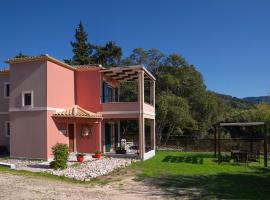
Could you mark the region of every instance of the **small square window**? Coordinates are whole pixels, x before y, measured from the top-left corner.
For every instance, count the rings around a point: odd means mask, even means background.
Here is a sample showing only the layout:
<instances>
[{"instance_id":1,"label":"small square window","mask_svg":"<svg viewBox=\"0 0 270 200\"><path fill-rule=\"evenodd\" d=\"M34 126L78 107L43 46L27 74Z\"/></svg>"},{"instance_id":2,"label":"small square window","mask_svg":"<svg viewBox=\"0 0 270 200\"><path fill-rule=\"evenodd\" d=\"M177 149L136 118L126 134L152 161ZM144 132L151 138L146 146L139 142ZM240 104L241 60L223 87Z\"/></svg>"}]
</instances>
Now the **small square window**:
<instances>
[{"instance_id":1,"label":"small square window","mask_svg":"<svg viewBox=\"0 0 270 200\"><path fill-rule=\"evenodd\" d=\"M31 93L27 93L25 94L24 95L24 102L25 104L23 105L27 106L31 106L32 104L31 100L32 101L31 97L32 99L32 97Z\"/></svg>"},{"instance_id":2,"label":"small square window","mask_svg":"<svg viewBox=\"0 0 270 200\"><path fill-rule=\"evenodd\" d=\"M6 137L10 137L10 122L6 122L5 127Z\"/></svg>"},{"instance_id":3,"label":"small square window","mask_svg":"<svg viewBox=\"0 0 270 200\"><path fill-rule=\"evenodd\" d=\"M10 94L10 84L8 83L4 83L4 96L5 98L9 98Z\"/></svg>"},{"instance_id":4,"label":"small square window","mask_svg":"<svg viewBox=\"0 0 270 200\"><path fill-rule=\"evenodd\" d=\"M22 106L25 107L33 106L33 92L23 92L22 95Z\"/></svg>"}]
</instances>

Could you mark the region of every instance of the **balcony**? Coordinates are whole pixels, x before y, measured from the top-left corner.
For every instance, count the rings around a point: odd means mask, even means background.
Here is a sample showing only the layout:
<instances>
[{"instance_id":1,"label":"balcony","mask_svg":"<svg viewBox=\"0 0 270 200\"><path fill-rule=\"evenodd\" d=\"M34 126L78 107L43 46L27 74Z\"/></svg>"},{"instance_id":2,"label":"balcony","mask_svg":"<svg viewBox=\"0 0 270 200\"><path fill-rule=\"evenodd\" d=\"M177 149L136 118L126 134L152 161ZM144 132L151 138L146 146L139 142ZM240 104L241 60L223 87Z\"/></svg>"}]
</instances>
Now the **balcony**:
<instances>
[{"instance_id":1,"label":"balcony","mask_svg":"<svg viewBox=\"0 0 270 200\"><path fill-rule=\"evenodd\" d=\"M148 118L152 119L155 115L155 110L154 106L155 102L155 79L151 73L146 70L143 66L135 66L131 67L123 67L113 68L101 70L103 82L102 85L102 94L101 98L102 106L102 114L104 118L139 118L140 114L144 114ZM133 90L135 90L135 98L131 98L131 101L127 102L121 102L120 94L121 92L120 85L129 83L131 82L135 83Z\"/></svg>"}]
</instances>

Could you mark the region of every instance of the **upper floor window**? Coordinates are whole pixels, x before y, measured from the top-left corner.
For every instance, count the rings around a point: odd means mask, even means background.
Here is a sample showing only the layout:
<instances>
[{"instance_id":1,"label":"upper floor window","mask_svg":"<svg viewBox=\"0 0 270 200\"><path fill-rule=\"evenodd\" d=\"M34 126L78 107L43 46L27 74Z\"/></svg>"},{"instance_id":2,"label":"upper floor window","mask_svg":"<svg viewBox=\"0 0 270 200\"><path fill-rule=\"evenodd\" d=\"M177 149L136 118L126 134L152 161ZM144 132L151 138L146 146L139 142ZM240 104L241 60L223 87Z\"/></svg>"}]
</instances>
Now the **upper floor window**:
<instances>
[{"instance_id":1,"label":"upper floor window","mask_svg":"<svg viewBox=\"0 0 270 200\"><path fill-rule=\"evenodd\" d=\"M5 123L5 129L6 137L10 137L10 123L11 122L7 121Z\"/></svg>"},{"instance_id":2,"label":"upper floor window","mask_svg":"<svg viewBox=\"0 0 270 200\"><path fill-rule=\"evenodd\" d=\"M33 91L23 91L22 94L22 106L25 107L33 107Z\"/></svg>"},{"instance_id":3,"label":"upper floor window","mask_svg":"<svg viewBox=\"0 0 270 200\"><path fill-rule=\"evenodd\" d=\"M107 83L105 82L103 82L102 100L103 103L110 102L117 102L118 100L118 88L114 88Z\"/></svg>"},{"instance_id":4,"label":"upper floor window","mask_svg":"<svg viewBox=\"0 0 270 200\"><path fill-rule=\"evenodd\" d=\"M9 98L10 94L10 83L6 82L4 84L4 98Z\"/></svg>"}]
</instances>

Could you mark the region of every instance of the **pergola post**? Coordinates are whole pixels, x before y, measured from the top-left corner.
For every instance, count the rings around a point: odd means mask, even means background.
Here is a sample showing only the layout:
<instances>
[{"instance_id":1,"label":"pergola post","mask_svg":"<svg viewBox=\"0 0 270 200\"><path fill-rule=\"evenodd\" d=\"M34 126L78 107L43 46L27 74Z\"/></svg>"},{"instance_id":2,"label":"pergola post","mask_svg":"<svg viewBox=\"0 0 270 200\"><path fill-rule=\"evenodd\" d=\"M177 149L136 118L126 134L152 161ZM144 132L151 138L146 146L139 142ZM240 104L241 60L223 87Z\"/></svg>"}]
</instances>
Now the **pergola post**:
<instances>
[{"instance_id":1,"label":"pergola post","mask_svg":"<svg viewBox=\"0 0 270 200\"><path fill-rule=\"evenodd\" d=\"M220 135L220 127L217 127L218 143L218 159L220 159L221 155L221 148Z\"/></svg>"},{"instance_id":2,"label":"pergola post","mask_svg":"<svg viewBox=\"0 0 270 200\"><path fill-rule=\"evenodd\" d=\"M156 149L156 145L155 130L155 119L152 119L151 122L151 142L152 150L155 150Z\"/></svg>"},{"instance_id":3,"label":"pergola post","mask_svg":"<svg viewBox=\"0 0 270 200\"><path fill-rule=\"evenodd\" d=\"M151 81L150 84L150 105L151 103L154 107L155 105L155 81Z\"/></svg>"},{"instance_id":4,"label":"pergola post","mask_svg":"<svg viewBox=\"0 0 270 200\"><path fill-rule=\"evenodd\" d=\"M144 71L139 71L138 74L138 94L139 112L139 120L138 118L139 124L139 155L141 160L143 160L145 151L145 122L143 110L144 102Z\"/></svg>"},{"instance_id":5,"label":"pergola post","mask_svg":"<svg viewBox=\"0 0 270 200\"><path fill-rule=\"evenodd\" d=\"M264 128L264 167L267 167L268 162L267 164L268 157L267 159L268 154L267 156L268 152L268 148L267 133L267 126L265 123Z\"/></svg>"},{"instance_id":6,"label":"pergola post","mask_svg":"<svg viewBox=\"0 0 270 200\"><path fill-rule=\"evenodd\" d=\"M216 159L217 153L217 127L214 127L214 156Z\"/></svg>"}]
</instances>

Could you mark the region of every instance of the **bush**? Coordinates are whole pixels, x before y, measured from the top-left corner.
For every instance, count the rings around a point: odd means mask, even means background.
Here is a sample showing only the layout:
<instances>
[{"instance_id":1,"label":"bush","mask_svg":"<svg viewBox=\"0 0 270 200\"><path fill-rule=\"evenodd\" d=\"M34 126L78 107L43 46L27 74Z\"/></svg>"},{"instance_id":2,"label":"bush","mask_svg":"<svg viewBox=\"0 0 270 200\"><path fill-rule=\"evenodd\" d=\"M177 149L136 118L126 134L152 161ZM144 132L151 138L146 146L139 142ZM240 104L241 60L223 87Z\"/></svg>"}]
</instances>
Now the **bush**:
<instances>
[{"instance_id":1,"label":"bush","mask_svg":"<svg viewBox=\"0 0 270 200\"><path fill-rule=\"evenodd\" d=\"M50 163L50 167L54 169L63 169L67 168L67 163L69 155L69 150L67 145L66 144L62 144L58 143L56 145L52 147L53 154L54 156L54 160Z\"/></svg>"},{"instance_id":2,"label":"bush","mask_svg":"<svg viewBox=\"0 0 270 200\"><path fill-rule=\"evenodd\" d=\"M98 150L94 153L96 154L100 154L103 153L99 150Z\"/></svg>"}]
</instances>

